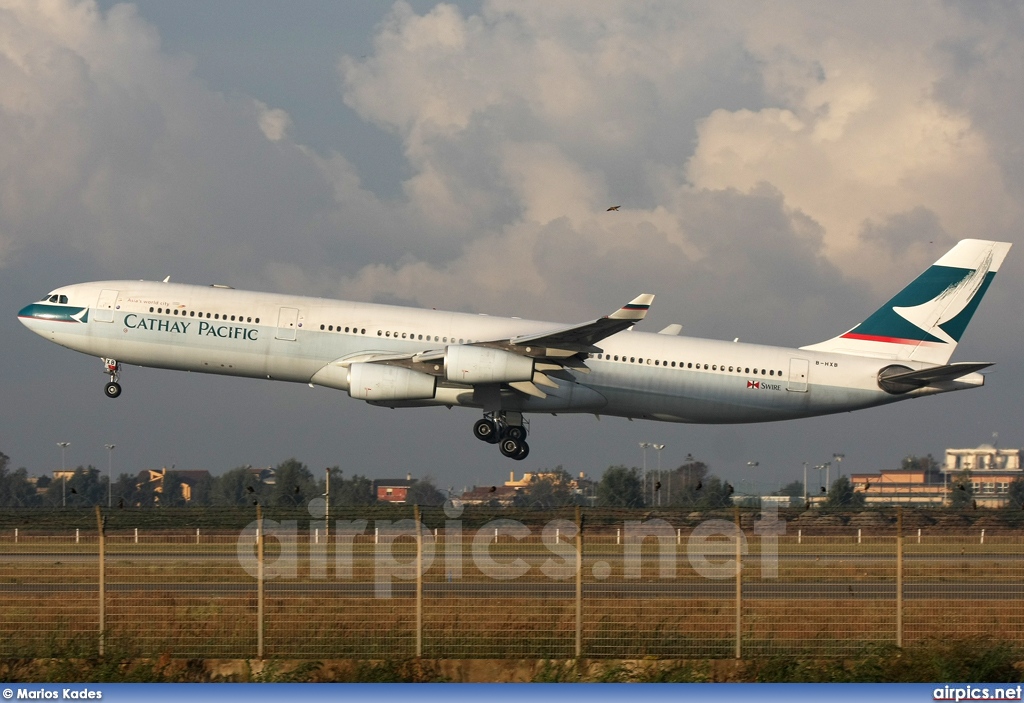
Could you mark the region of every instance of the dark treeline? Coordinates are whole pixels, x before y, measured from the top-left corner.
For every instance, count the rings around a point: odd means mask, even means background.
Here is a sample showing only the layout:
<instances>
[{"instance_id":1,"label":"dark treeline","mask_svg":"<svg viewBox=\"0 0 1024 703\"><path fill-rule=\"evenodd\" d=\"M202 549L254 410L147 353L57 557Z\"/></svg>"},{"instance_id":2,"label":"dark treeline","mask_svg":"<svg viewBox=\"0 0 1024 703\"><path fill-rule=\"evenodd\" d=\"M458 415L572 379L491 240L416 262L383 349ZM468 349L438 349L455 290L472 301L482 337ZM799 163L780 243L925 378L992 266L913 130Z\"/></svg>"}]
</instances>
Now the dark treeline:
<instances>
[{"instance_id":1,"label":"dark treeline","mask_svg":"<svg viewBox=\"0 0 1024 703\"><path fill-rule=\"evenodd\" d=\"M109 486L107 476L93 466L78 467L66 481L43 476L32 482L25 468L10 470L8 457L0 451L0 508L53 507L79 508L110 503L114 507L217 507L262 505L266 507L299 508L325 493L327 481L294 458L275 466L273 482L261 480L260 473L247 466L234 468L217 477L205 473L168 470L155 481L148 471L137 475L122 474ZM637 467L609 466L597 482L575 479L561 467L536 471L533 481L515 494L511 508L548 509L577 505L618 508L664 507L710 510L731 506L734 488L727 482L711 474L706 463L687 457L687 462L675 468L644 473ZM372 479L358 474L347 476L337 467L331 469L330 505L357 507L377 504ZM864 508L864 494L856 492L846 476L834 480L828 490L824 508L857 509ZM449 496L428 476L414 482L408 490L407 503L423 506L441 506ZM950 487L950 505L955 508L971 506L973 493L969 476L957 476ZM1024 480L1016 479L1009 487L1010 507L1024 508ZM776 495L803 496L803 483L796 480L777 491ZM910 457L902 462L926 462L934 459ZM500 501L496 496L490 507L500 507Z\"/></svg>"},{"instance_id":2,"label":"dark treeline","mask_svg":"<svg viewBox=\"0 0 1024 703\"><path fill-rule=\"evenodd\" d=\"M60 507L77 508L110 504L117 507L240 506L260 504L269 507L300 507L325 493L326 476L315 477L308 467L292 458L275 467L273 483L264 482L250 467L234 468L219 476L194 476L195 472L179 472L169 469L160 479L152 480L148 474L122 474L110 485L107 476L93 466L78 467L66 481L43 476L32 483L25 468L10 470L8 457L0 452L0 507ZM375 503L372 480L360 475L348 477L334 467L331 480L331 504L342 506L363 506Z\"/></svg>"}]
</instances>

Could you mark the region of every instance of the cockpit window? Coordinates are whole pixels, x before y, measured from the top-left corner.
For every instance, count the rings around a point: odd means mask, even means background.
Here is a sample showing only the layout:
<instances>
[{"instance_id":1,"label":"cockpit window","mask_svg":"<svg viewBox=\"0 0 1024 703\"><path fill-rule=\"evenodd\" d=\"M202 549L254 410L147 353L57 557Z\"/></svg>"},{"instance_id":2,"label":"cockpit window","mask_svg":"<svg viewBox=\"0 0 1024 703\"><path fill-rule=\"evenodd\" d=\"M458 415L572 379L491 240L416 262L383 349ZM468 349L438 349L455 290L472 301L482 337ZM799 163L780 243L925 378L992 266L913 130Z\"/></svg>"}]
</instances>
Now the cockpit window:
<instances>
[{"instance_id":1,"label":"cockpit window","mask_svg":"<svg viewBox=\"0 0 1024 703\"><path fill-rule=\"evenodd\" d=\"M67 304L68 302L68 297L65 295L60 295L59 300L59 302L63 304Z\"/></svg>"},{"instance_id":2,"label":"cockpit window","mask_svg":"<svg viewBox=\"0 0 1024 703\"><path fill-rule=\"evenodd\" d=\"M68 298L66 295L52 294L47 295L40 301L43 302L59 303L68 304Z\"/></svg>"},{"instance_id":3,"label":"cockpit window","mask_svg":"<svg viewBox=\"0 0 1024 703\"><path fill-rule=\"evenodd\" d=\"M52 302L55 303L59 301L59 296L55 294L49 296L48 301L48 302Z\"/></svg>"}]
</instances>

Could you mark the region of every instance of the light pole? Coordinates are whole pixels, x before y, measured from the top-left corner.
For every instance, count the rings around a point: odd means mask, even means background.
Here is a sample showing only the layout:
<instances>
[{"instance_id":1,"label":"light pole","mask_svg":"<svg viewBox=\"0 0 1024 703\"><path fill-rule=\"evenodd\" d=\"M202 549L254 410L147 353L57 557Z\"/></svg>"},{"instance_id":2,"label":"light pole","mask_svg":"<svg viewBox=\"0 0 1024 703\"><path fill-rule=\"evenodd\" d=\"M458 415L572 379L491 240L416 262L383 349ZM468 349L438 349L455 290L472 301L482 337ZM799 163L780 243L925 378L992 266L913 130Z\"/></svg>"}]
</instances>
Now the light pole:
<instances>
[{"instance_id":1,"label":"light pole","mask_svg":"<svg viewBox=\"0 0 1024 703\"><path fill-rule=\"evenodd\" d=\"M808 462L804 461L803 464L803 494L804 508L807 509L808 507L808 496L807 483L808 479L807 474Z\"/></svg>"},{"instance_id":2,"label":"light pole","mask_svg":"<svg viewBox=\"0 0 1024 703\"><path fill-rule=\"evenodd\" d=\"M112 443L109 443L104 445L108 452L108 509L112 507L112 451L115 449L116 445Z\"/></svg>"},{"instance_id":3,"label":"light pole","mask_svg":"<svg viewBox=\"0 0 1024 703\"><path fill-rule=\"evenodd\" d=\"M837 464L837 478L840 478L842 476L841 469L841 461L845 458L845 454L841 453L834 453L833 458Z\"/></svg>"},{"instance_id":4,"label":"light pole","mask_svg":"<svg viewBox=\"0 0 1024 703\"><path fill-rule=\"evenodd\" d=\"M652 444L651 446L657 451L658 465L657 474L659 483L662 479L661 460L661 451L665 448L666 444ZM658 496L658 505L661 506L660 493L659 491Z\"/></svg>"},{"instance_id":5,"label":"light pole","mask_svg":"<svg viewBox=\"0 0 1024 703\"><path fill-rule=\"evenodd\" d=\"M62 462L62 507L66 507L66 474L65 453L68 446L70 446L70 442L57 442L57 445L61 448Z\"/></svg>"},{"instance_id":6,"label":"light pole","mask_svg":"<svg viewBox=\"0 0 1024 703\"><path fill-rule=\"evenodd\" d=\"M758 483L747 479L746 490L750 493L758 493L760 492ZM746 465L750 470L759 466L759 461L747 461Z\"/></svg>"},{"instance_id":7,"label":"light pole","mask_svg":"<svg viewBox=\"0 0 1024 703\"><path fill-rule=\"evenodd\" d=\"M643 466L642 495L646 495L647 480L646 457L646 449L652 446L650 442L640 442L639 445L642 449L643 461Z\"/></svg>"}]
</instances>

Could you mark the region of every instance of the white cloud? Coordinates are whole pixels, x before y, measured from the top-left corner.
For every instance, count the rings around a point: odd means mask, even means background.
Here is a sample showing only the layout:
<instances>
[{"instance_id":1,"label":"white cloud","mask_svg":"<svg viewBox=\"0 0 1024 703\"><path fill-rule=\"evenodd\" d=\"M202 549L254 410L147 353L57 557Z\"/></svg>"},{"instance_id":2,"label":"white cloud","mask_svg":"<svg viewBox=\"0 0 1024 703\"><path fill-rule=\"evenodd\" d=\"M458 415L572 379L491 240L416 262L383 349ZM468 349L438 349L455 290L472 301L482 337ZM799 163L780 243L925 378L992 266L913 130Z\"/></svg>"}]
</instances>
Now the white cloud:
<instances>
[{"instance_id":1,"label":"white cloud","mask_svg":"<svg viewBox=\"0 0 1024 703\"><path fill-rule=\"evenodd\" d=\"M269 141L275 142L282 141L292 126L292 122L291 118L286 111L278 108L270 108L264 104L257 101L256 105L259 112L258 122L260 129Z\"/></svg>"}]
</instances>

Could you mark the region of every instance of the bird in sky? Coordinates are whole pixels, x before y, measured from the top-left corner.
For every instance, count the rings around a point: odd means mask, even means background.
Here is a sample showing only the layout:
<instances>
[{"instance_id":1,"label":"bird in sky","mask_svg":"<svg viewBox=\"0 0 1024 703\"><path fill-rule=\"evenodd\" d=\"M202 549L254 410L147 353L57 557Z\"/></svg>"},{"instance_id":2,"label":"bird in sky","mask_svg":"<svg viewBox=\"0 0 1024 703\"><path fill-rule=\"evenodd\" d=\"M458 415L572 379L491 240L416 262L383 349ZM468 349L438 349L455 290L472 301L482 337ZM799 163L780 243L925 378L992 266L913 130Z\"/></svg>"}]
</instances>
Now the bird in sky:
<instances>
[{"instance_id":1,"label":"bird in sky","mask_svg":"<svg viewBox=\"0 0 1024 703\"><path fill-rule=\"evenodd\" d=\"M619 210L621 206L617 205L616 206L612 206L608 208L607 208L606 212L608 212L619 211Z\"/></svg>"},{"instance_id":2,"label":"bird in sky","mask_svg":"<svg viewBox=\"0 0 1024 703\"><path fill-rule=\"evenodd\" d=\"M697 491L701 490L703 483L702 485L702 481L699 480L696 485L695 488L696 492Z\"/></svg>"}]
</instances>

